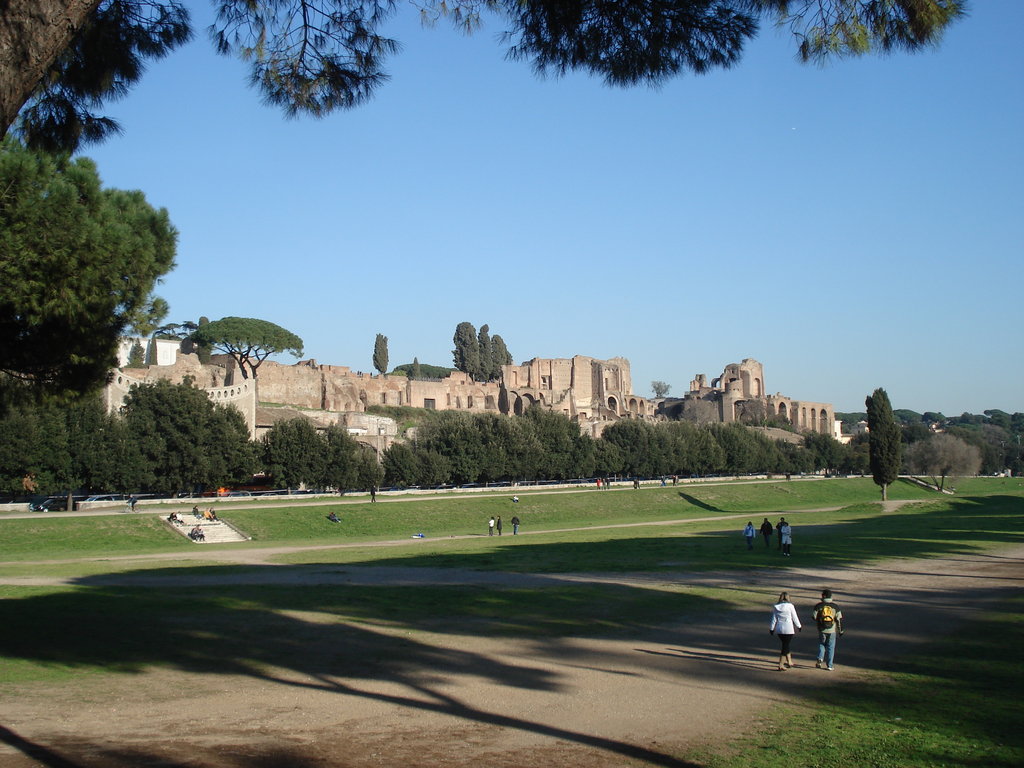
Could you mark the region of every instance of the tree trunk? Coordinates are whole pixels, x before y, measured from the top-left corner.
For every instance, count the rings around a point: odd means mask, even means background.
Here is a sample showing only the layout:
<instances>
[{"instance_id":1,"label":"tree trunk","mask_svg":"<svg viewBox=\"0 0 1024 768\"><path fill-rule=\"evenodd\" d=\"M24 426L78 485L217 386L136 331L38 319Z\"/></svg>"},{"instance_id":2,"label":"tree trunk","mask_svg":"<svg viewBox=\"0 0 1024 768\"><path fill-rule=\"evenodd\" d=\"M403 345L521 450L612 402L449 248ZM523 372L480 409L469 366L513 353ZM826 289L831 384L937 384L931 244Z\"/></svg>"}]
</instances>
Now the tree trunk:
<instances>
[{"instance_id":1,"label":"tree trunk","mask_svg":"<svg viewBox=\"0 0 1024 768\"><path fill-rule=\"evenodd\" d=\"M882 500L883 502L887 501L887 485L882 483L881 488L881 492Z\"/></svg>"},{"instance_id":2,"label":"tree trunk","mask_svg":"<svg viewBox=\"0 0 1024 768\"><path fill-rule=\"evenodd\" d=\"M81 28L90 14L98 7L100 0L1 0L0 5L0 137L5 135L45 74Z\"/></svg>"}]
</instances>

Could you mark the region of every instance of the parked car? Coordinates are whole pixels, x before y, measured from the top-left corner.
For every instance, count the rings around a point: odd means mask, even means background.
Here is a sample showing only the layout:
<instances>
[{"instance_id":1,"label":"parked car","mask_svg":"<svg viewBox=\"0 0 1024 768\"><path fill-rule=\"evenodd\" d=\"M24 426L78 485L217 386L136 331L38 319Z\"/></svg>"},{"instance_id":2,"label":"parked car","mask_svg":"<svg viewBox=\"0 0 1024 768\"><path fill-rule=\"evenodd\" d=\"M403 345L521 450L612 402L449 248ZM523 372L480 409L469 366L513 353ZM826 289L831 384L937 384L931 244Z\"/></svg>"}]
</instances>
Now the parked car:
<instances>
[{"instance_id":1,"label":"parked car","mask_svg":"<svg viewBox=\"0 0 1024 768\"><path fill-rule=\"evenodd\" d=\"M63 511L67 509L68 496L58 496L48 497L43 500L36 502L31 502L29 505L30 510L39 512L50 511ZM72 496L72 509L77 508L78 502L84 500L85 496Z\"/></svg>"}]
</instances>

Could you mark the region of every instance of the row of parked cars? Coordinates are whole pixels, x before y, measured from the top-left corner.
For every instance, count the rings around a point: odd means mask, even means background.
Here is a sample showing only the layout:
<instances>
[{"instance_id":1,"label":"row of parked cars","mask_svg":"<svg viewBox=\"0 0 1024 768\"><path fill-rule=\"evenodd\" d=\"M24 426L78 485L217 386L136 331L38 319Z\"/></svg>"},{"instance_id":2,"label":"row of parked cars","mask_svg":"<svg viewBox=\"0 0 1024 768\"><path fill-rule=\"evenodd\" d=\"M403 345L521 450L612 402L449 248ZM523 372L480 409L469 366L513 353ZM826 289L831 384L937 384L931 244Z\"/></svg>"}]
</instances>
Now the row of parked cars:
<instances>
[{"instance_id":1,"label":"row of parked cars","mask_svg":"<svg viewBox=\"0 0 1024 768\"><path fill-rule=\"evenodd\" d=\"M218 497L252 497L277 496L316 493L312 490L301 490L276 489L272 490L234 490L223 493L212 492L200 494L180 493L174 497L184 499ZM39 495L27 498L29 510L41 512L66 510L68 505L68 494L52 496ZM80 502L128 502L131 498L131 494L71 494L72 509L78 509ZM136 494L134 498L143 499L166 498L155 494ZM0 503L11 503L24 502L26 497L12 498L0 499Z\"/></svg>"}]
</instances>

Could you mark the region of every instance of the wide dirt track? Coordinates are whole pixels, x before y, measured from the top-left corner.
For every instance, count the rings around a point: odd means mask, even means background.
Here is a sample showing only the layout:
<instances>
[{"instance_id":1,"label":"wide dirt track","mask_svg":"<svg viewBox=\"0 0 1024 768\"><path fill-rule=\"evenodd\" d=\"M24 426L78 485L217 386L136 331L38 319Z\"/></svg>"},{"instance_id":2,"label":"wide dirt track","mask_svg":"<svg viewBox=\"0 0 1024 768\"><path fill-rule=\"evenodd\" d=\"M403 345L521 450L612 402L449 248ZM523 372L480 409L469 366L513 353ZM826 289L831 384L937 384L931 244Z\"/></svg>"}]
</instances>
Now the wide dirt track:
<instances>
[{"instance_id":1,"label":"wide dirt track","mask_svg":"<svg viewBox=\"0 0 1024 768\"><path fill-rule=\"evenodd\" d=\"M485 638L471 631L415 632L381 623L361 623L340 648L335 633L295 648L295 662L246 672L152 668L137 674L83 675L64 687L24 685L5 696L0 733L1 768L132 766L247 768L334 766L537 766L541 767L690 766L681 756L757 728L759 718L781 703L795 703L817 687L849 684L914 651L915 645L951 631L1024 586L1024 546L1012 546L982 554L910 560L823 571L799 568L799 552L781 569L750 573L534 575L328 565L262 568L243 577L248 584L309 584L316 589L330 589L332 584L472 584L481 587L600 582L652 589L680 583L754 591L764 596L758 609L715 614L714 620L665 618L664 624L640 636L608 638ZM816 632L810 625L794 642L796 669L776 672L777 640L767 633L768 606L787 589L806 623L822 586L833 587L846 615L848 631L839 644L835 673L815 669ZM98 583L136 585L157 590L189 589L187 578L171 573L139 580L131 574L103 576ZM316 615L295 615L304 622L318 622ZM229 661L232 648L220 649Z\"/></svg>"}]
</instances>

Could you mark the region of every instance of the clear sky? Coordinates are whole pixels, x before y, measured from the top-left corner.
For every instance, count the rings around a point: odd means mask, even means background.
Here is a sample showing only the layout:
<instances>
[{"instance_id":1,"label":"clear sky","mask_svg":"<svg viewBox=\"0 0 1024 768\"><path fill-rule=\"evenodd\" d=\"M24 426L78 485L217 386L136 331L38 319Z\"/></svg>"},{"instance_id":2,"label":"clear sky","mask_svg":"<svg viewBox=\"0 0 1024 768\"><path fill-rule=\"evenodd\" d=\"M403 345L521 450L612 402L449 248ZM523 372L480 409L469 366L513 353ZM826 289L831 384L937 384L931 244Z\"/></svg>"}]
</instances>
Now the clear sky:
<instances>
[{"instance_id":1,"label":"clear sky","mask_svg":"<svg viewBox=\"0 0 1024 768\"><path fill-rule=\"evenodd\" d=\"M198 33L193 43L152 66L140 85L106 111L123 123L124 135L89 149L107 186L143 190L152 204L167 208L180 234L176 268L158 289L171 305L170 322L237 315L269 319L304 338L305 357L370 372L375 334L389 336L390 363L451 365L454 327L465 320L501 335L517 363L535 357L628 357L636 394L649 396L651 380L665 380L681 396L697 372L716 378L727 364L751 356L764 364L767 391L858 412L875 387L885 387L894 407L956 415L992 408L1024 412L1024 48L1018 43L1024 12L1021 0L978 0L938 47L920 54L840 61L824 69L798 63L788 34L768 27L735 68L705 76L683 75L661 89L612 89L583 74L541 81L526 64L505 62L496 18L470 38L444 27L421 29L415 10L407 6L385 31L404 45L388 66L391 79L368 105L322 119L286 119L247 85L243 64L215 54L205 32L211 13L205 1L191 3Z\"/></svg>"}]
</instances>

